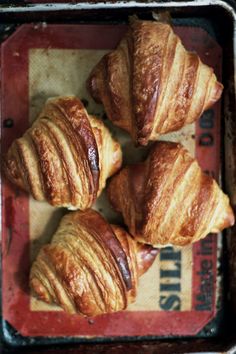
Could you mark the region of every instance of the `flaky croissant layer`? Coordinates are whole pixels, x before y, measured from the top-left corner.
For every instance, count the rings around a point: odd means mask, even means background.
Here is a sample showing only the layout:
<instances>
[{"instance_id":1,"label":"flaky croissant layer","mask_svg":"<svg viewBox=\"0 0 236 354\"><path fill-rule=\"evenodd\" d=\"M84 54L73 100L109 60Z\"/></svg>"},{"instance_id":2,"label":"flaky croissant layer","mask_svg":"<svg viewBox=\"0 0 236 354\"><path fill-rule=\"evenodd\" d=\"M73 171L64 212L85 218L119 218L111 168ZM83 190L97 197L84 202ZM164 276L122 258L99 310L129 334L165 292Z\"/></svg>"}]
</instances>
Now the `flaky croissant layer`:
<instances>
[{"instance_id":1,"label":"flaky croissant layer","mask_svg":"<svg viewBox=\"0 0 236 354\"><path fill-rule=\"evenodd\" d=\"M168 24L152 21L135 20L131 22L128 31L115 50L105 55L92 71L87 83L89 92L97 102L102 102L108 117L113 123L129 132L137 144L145 145L151 140L157 140L159 135L178 130L185 125L194 122L200 115L220 98L224 86L218 82L212 68L202 63L198 55L185 49L179 38Z\"/></svg>"},{"instance_id":2,"label":"flaky croissant layer","mask_svg":"<svg viewBox=\"0 0 236 354\"><path fill-rule=\"evenodd\" d=\"M10 181L32 194L35 199L41 201L45 200L53 206L62 206L82 210L90 207L105 186L106 179L118 170L121 165L122 159L120 145L111 136L108 130L100 120L95 117L88 115L81 101L77 97L68 96L49 99L39 117L20 139L15 140L8 151L3 162L3 168Z\"/></svg>"},{"instance_id":3,"label":"flaky croissant layer","mask_svg":"<svg viewBox=\"0 0 236 354\"><path fill-rule=\"evenodd\" d=\"M88 316L92 316L119 311L125 309L129 303L133 302L136 296L138 279L152 264L158 251L150 246L146 245L138 245L120 226L109 225L101 215L93 210L73 212L64 216L57 231L53 237L51 244L43 246L36 260L32 266L30 276L30 285L35 294L44 302L57 304L70 313L78 313Z\"/></svg>"},{"instance_id":4,"label":"flaky croissant layer","mask_svg":"<svg viewBox=\"0 0 236 354\"><path fill-rule=\"evenodd\" d=\"M116 210L122 213L125 222L130 232L137 240L157 246L175 245L182 246L195 242L203 238L209 233L216 233L234 224L234 213L230 206L228 196L224 194L214 179L203 173L197 162L181 144L166 142L157 142L153 146L146 161L142 163L128 166L120 171L111 181L108 188L108 193L111 203Z\"/></svg>"}]
</instances>

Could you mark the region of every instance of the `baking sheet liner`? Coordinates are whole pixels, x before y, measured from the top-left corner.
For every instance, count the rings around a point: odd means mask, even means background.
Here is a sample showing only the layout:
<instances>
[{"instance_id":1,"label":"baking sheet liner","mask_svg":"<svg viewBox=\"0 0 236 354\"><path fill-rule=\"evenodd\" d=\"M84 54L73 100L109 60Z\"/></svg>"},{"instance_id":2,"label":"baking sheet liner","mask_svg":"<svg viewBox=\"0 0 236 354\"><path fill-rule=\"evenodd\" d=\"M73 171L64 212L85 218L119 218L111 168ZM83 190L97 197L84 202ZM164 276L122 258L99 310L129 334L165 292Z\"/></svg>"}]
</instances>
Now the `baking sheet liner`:
<instances>
[{"instance_id":1,"label":"baking sheet liner","mask_svg":"<svg viewBox=\"0 0 236 354\"><path fill-rule=\"evenodd\" d=\"M28 288L28 277L30 265L43 244L48 243L66 209L56 209L44 203L36 201L4 180L2 185L3 303L3 318L7 321L23 336L52 336L56 337L69 336L83 337L144 336L152 335L161 336L195 335L211 320L215 317L220 303L221 285L221 274L217 272L218 260L221 250L221 235L209 235L206 239L182 249L170 247L161 250L160 254L148 272L140 278L137 300L123 312L86 319L79 315L66 315L59 307L48 305L32 297ZM127 29L127 25L22 25L1 47L2 75L2 94L1 99L3 128L2 133L2 152L6 151L13 139L20 137L36 117L49 97L74 94L83 99L89 113L100 116L109 127L116 138L121 142L124 155L124 163L142 160L146 153L146 148L135 148L127 134L115 127L105 119L102 105L97 105L88 94L85 83L90 71L103 55L116 46ZM218 180L220 169L220 101L206 112L197 123L186 126L181 131L163 136L163 140L180 141L198 160L203 169ZM186 48L197 52L205 63L213 67L219 80L221 79L222 52L218 44L202 28L182 27L175 27L175 31L181 38ZM111 209L104 192L94 206L110 221L120 223L122 219ZM8 118L13 120L13 127L3 127Z\"/></svg>"}]
</instances>

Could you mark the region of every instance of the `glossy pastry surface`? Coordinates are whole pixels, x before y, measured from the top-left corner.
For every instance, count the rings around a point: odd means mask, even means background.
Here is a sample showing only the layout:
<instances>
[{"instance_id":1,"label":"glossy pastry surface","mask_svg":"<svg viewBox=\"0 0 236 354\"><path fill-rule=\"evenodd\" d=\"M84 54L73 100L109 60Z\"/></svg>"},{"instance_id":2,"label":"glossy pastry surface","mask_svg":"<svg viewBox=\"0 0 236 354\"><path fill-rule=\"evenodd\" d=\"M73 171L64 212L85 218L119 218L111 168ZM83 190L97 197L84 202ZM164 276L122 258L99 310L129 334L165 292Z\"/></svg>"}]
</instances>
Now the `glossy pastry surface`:
<instances>
[{"instance_id":1,"label":"glossy pastry surface","mask_svg":"<svg viewBox=\"0 0 236 354\"><path fill-rule=\"evenodd\" d=\"M128 227L130 232L137 240L157 246L177 245L182 246L195 242L203 238L209 233L216 233L234 224L234 214L229 202L229 198L220 188L213 178L203 173L198 163L181 144L166 142L157 142L153 146L145 162L133 165L128 165L112 178L108 188L109 199L115 210L122 213L125 223Z\"/></svg>"},{"instance_id":2,"label":"glossy pastry surface","mask_svg":"<svg viewBox=\"0 0 236 354\"><path fill-rule=\"evenodd\" d=\"M105 55L92 71L87 83L88 89L95 101L103 103L106 112L109 118L113 123L129 132L136 144L145 145L151 140L157 140L159 135L178 130L185 125L193 122L200 117L203 111L207 109L219 99L224 86L218 82L212 68L202 63L198 55L185 49L180 39L174 32L170 25L160 22L135 20L130 23L128 31L115 50Z\"/></svg>"},{"instance_id":3,"label":"glossy pastry surface","mask_svg":"<svg viewBox=\"0 0 236 354\"><path fill-rule=\"evenodd\" d=\"M21 138L14 141L3 160L3 167L5 174L12 183L32 194L33 198L40 201L46 201L52 205L78 209L85 209L91 206L104 187L107 178L118 170L122 161L120 145L111 136L109 131L99 119L88 115L82 103L78 98L71 96L67 97L59 97L48 100L43 110L37 119Z\"/></svg>"},{"instance_id":4,"label":"glossy pastry surface","mask_svg":"<svg viewBox=\"0 0 236 354\"><path fill-rule=\"evenodd\" d=\"M43 246L31 268L30 279L31 288L40 299L48 303L54 303L60 306L69 313L79 313L85 316L92 316L119 311L125 309L127 305L135 300L139 276L147 270L153 262L158 250L148 245L137 244L125 230L118 226L109 224L97 211L90 210L72 212L64 216L50 244Z\"/></svg>"}]
</instances>

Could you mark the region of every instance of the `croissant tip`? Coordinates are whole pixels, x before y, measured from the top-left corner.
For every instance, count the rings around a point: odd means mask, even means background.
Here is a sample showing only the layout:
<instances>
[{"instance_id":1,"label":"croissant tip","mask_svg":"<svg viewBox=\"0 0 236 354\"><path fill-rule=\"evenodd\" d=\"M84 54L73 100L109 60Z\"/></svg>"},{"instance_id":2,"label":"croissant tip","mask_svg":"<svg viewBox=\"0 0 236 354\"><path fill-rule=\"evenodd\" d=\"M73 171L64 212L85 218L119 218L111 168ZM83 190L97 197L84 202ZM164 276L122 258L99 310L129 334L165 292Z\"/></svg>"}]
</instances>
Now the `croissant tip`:
<instances>
[{"instance_id":1,"label":"croissant tip","mask_svg":"<svg viewBox=\"0 0 236 354\"><path fill-rule=\"evenodd\" d=\"M1 157L1 171L3 176L4 176L12 183L23 189L24 189L24 183L23 183L21 175L17 167L17 164L15 159L14 156L10 155L10 153L9 153Z\"/></svg>"},{"instance_id":2,"label":"croissant tip","mask_svg":"<svg viewBox=\"0 0 236 354\"><path fill-rule=\"evenodd\" d=\"M215 99L217 102L218 98L219 100L221 96L224 88L223 84L217 81L215 87Z\"/></svg>"},{"instance_id":3,"label":"croissant tip","mask_svg":"<svg viewBox=\"0 0 236 354\"><path fill-rule=\"evenodd\" d=\"M169 11L157 11L159 12L153 11L152 14L152 16L155 21L164 23L170 25L172 24L172 19Z\"/></svg>"},{"instance_id":4,"label":"croissant tip","mask_svg":"<svg viewBox=\"0 0 236 354\"><path fill-rule=\"evenodd\" d=\"M138 263L139 275L141 275L145 273L151 266L155 260L159 252L159 249L147 244L139 243L138 241L137 245Z\"/></svg>"},{"instance_id":5,"label":"croissant tip","mask_svg":"<svg viewBox=\"0 0 236 354\"><path fill-rule=\"evenodd\" d=\"M86 81L86 88L89 93L92 97L96 103L102 103L98 85L98 81L97 74L95 73L99 72L99 70L102 60L98 63L98 64L92 71Z\"/></svg>"},{"instance_id":6,"label":"croissant tip","mask_svg":"<svg viewBox=\"0 0 236 354\"><path fill-rule=\"evenodd\" d=\"M49 304L51 303L51 299L49 295L47 290L41 282L40 280L33 276L35 275L33 274L31 274L30 281L30 288L34 296L35 296L40 300L45 302ZM33 271L31 272L33 273Z\"/></svg>"},{"instance_id":7,"label":"croissant tip","mask_svg":"<svg viewBox=\"0 0 236 354\"><path fill-rule=\"evenodd\" d=\"M217 81L216 81L212 88L209 99L208 103L204 109L205 110L209 109L212 106L220 99L224 88L223 84Z\"/></svg>"},{"instance_id":8,"label":"croissant tip","mask_svg":"<svg viewBox=\"0 0 236 354\"><path fill-rule=\"evenodd\" d=\"M232 227L235 223L235 215L233 209L229 206L228 213L227 212L226 224L229 226L227 227Z\"/></svg>"}]
</instances>

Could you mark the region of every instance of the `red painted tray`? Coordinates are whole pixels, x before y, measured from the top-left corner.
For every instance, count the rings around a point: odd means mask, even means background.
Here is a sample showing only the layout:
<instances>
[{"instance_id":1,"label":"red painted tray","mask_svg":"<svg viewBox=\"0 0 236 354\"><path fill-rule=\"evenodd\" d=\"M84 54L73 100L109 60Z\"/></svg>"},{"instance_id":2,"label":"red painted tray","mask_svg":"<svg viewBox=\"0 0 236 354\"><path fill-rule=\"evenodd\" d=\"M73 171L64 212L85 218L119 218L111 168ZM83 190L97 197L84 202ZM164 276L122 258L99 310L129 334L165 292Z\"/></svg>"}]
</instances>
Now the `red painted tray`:
<instances>
[{"instance_id":1,"label":"red painted tray","mask_svg":"<svg viewBox=\"0 0 236 354\"><path fill-rule=\"evenodd\" d=\"M221 235L210 235L205 239L185 249L175 249L171 247L162 250L157 260L140 282L137 301L123 312L86 319L78 315L68 315L55 307L50 307L31 297L28 287L28 276L31 262L42 244L49 241L63 212L34 201L25 193L13 187L4 180L2 184L2 237L3 259L3 279L2 283L3 319L22 336L31 337L71 337L92 339L117 337L180 336L193 336L201 332L208 323L216 318L221 302L221 274L218 270L221 247ZM2 86L1 109L3 123L2 136L2 152L6 151L13 139L21 136L37 115L48 97L65 94L75 94L86 100L88 112L103 116L102 106L95 104L86 91L85 81L90 70L105 52L115 47L128 27L120 25L23 25L1 45ZM206 112L197 123L185 128L178 133L168 135L165 139L177 140L185 144L196 157L205 171L219 180L220 162L220 101ZM203 62L213 67L219 80L221 79L221 48L209 34L200 28L184 27L175 27L175 31L181 38L185 46L199 54ZM140 159L142 155L141 149L128 148L129 137L108 123L113 132L123 145L127 162ZM103 195L95 206L111 220L116 222L116 217Z\"/></svg>"}]
</instances>

